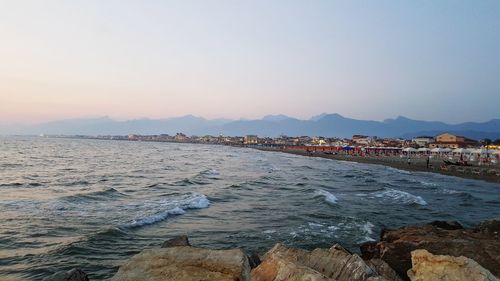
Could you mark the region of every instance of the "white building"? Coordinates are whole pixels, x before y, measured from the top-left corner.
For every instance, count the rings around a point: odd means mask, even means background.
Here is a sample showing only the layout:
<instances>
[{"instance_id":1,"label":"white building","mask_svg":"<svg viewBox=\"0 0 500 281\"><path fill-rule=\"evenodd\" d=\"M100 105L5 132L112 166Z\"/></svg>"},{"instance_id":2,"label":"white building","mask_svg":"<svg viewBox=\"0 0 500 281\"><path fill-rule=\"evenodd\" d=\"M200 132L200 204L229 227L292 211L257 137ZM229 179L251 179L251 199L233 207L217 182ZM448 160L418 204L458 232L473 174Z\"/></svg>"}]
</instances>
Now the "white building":
<instances>
[{"instance_id":1,"label":"white building","mask_svg":"<svg viewBox=\"0 0 500 281\"><path fill-rule=\"evenodd\" d=\"M434 141L434 137L426 136L419 136L411 140L420 147L427 147L427 146L429 143Z\"/></svg>"}]
</instances>

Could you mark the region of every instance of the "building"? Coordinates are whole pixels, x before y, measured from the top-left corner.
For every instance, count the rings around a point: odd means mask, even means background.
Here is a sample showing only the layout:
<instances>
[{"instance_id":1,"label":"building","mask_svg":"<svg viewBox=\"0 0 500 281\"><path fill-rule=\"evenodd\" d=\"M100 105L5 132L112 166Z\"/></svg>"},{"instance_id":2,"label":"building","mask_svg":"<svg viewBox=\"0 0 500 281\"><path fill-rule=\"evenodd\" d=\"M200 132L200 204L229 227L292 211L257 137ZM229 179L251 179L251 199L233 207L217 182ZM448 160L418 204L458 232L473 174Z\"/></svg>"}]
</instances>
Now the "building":
<instances>
[{"instance_id":1,"label":"building","mask_svg":"<svg viewBox=\"0 0 500 281\"><path fill-rule=\"evenodd\" d=\"M257 144L258 142L258 137L255 135L246 135L244 138L244 144Z\"/></svg>"},{"instance_id":2,"label":"building","mask_svg":"<svg viewBox=\"0 0 500 281\"><path fill-rule=\"evenodd\" d=\"M429 143L429 148L448 148L452 149L459 148L464 148L474 146L478 143L474 140L466 138L466 137L454 135L449 133L442 133L444 134L437 135L435 138L435 142L433 142Z\"/></svg>"},{"instance_id":3,"label":"building","mask_svg":"<svg viewBox=\"0 0 500 281\"><path fill-rule=\"evenodd\" d=\"M353 135L352 138L352 142L355 144L363 145L367 145L371 142L370 137L362 135Z\"/></svg>"},{"instance_id":4,"label":"building","mask_svg":"<svg viewBox=\"0 0 500 281\"><path fill-rule=\"evenodd\" d=\"M427 147L428 144L432 142L434 142L434 137L426 136L419 136L412 139L413 144L414 143L420 147Z\"/></svg>"},{"instance_id":5,"label":"building","mask_svg":"<svg viewBox=\"0 0 500 281\"><path fill-rule=\"evenodd\" d=\"M184 141L188 139L188 138L185 134L181 133L177 133L174 138L177 141Z\"/></svg>"}]
</instances>

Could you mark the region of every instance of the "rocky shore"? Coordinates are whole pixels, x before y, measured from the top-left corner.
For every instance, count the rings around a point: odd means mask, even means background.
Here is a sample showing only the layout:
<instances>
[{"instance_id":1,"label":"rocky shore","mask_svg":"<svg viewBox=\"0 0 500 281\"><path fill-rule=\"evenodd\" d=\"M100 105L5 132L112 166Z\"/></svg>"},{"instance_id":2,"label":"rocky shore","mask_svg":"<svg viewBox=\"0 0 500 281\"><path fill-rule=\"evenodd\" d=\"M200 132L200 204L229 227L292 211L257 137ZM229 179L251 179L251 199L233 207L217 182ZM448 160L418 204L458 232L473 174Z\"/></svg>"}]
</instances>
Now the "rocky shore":
<instances>
[{"instance_id":1,"label":"rocky shore","mask_svg":"<svg viewBox=\"0 0 500 281\"><path fill-rule=\"evenodd\" d=\"M254 254L249 255L240 249L215 250L191 246L187 236L176 237L165 242L160 248L147 249L132 257L121 267L111 281L167 280L190 281L297 281L301 280L316 281L448 281L456 280L485 281L499 280L500 272L500 220L481 222L476 228L466 229L457 222L436 221L429 224L382 230L379 242L370 242L360 245L360 254L352 253L336 243L328 249L317 248L310 251L291 247L278 243L262 256ZM79 269L74 269L68 272L60 272L44 279L44 281L89 281L86 273Z\"/></svg>"}]
</instances>

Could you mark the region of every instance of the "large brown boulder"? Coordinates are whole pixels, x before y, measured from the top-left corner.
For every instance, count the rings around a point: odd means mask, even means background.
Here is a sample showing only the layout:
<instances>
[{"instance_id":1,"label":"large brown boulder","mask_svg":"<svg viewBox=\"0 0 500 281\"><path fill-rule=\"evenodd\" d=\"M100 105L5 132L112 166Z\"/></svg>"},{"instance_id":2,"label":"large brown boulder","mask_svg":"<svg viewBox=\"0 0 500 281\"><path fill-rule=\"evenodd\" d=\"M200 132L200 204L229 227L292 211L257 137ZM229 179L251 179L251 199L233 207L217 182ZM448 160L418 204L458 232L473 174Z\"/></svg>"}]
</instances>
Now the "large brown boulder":
<instances>
[{"instance_id":1,"label":"large brown boulder","mask_svg":"<svg viewBox=\"0 0 500 281\"><path fill-rule=\"evenodd\" d=\"M486 269L473 260L462 256L460 257L455 257L444 255L434 255L425 250L416 250L411 253L412 259L412 269L408 270L408 275L411 281L460 281L464 280L471 281L498 281L498 279Z\"/></svg>"},{"instance_id":2,"label":"large brown boulder","mask_svg":"<svg viewBox=\"0 0 500 281\"><path fill-rule=\"evenodd\" d=\"M377 273L375 267L371 267L357 255L350 253L340 246L336 245L329 249L316 249L312 251L308 251L300 249L289 248L281 244L276 244L270 251L266 253L261 264L256 268L252 270L252 281L259 281L301 280L320 280L343 281L364 281L387 280L399 281L401 279L387 279Z\"/></svg>"},{"instance_id":3,"label":"large brown boulder","mask_svg":"<svg viewBox=\"0 0 500 281\"><path fill-rule=\"evenodd\" d=\"M165 280L188 281L250 281L250 269L246 255L240 249L222 250L214 250L184 246L174 247L145 250L129 259L129 261L121 267L117 273L111 280L114 281L137 281L141 280L156 281Z\"/></svg>"},{"instance_id":4,"label":"large brown boulder","mask_svg":"<svg viewBox=\"0 0 500 281\"><path fill-rule=\"evenodd\" d=\"M374 242L366 243L361 246L362 255L364 259L378 258L383 260L399 274L404 279L409 280L406 274L411 267L411 252L418 249L424 249L434 254L441 255L464 256L474 260L497 276L500 276L500 241L496 235L494 235L497 224L493 221L478 229L449 229L453 227L440 228L436 223L419 226L413 226L405 227L394 230L383 230L381 237L380 242Z\"/></svg>"}]
</instances>

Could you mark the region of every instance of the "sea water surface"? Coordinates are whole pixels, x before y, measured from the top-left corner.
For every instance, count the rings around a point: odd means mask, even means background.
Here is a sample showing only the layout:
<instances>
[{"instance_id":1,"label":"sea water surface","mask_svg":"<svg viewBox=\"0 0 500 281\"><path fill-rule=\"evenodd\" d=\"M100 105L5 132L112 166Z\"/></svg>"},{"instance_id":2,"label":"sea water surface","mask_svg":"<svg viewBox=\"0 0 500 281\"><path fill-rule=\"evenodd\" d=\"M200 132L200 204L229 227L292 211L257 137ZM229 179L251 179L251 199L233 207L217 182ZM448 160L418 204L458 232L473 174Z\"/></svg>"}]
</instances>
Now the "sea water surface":
<instances>
[{"instance_id":1,"label":"sea water surface","mask_svg":"<svg viewBox=\"0 0 500 281\"><path fill-rule=\"evenodd\" d=\"M90 274L91 280L105 280L111 277L126 259L146 248L157 247L165 240L180 234L188 234L192 245L215 248L241 247L248 251L264 252L278 242L308 249L339 243L356 252L360 243L377 239L381 228L423 223L435 220L456 220L469 227L482 220L500 217L500 185L496 184L429 173L403 171L378 165L362 164L223 146L186 144L21 137L0 137L0 279L39 280L57 271L78 267Z\"/></svg>"}]
</instances>

